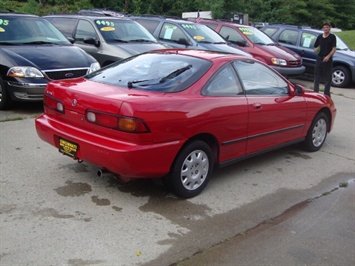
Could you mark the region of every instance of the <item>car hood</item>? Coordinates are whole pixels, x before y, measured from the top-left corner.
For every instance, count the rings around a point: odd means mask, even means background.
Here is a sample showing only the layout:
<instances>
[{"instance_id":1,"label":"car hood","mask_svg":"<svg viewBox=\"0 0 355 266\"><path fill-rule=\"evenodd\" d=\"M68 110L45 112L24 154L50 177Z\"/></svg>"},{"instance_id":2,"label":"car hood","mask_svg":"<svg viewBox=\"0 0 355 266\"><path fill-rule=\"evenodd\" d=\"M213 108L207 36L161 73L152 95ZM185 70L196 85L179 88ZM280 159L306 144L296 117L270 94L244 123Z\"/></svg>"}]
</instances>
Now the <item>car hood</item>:
<instances>
[{"instance_id":1,"label":"car hood","mask_svg":"<svg viewBox=\"0 0 355 266\"><path fill-rule=\"evenodd\" d=\"M212 43L198 43L197 46L198 49L201 49L215 51L231 53L243 55L244 56L253 57L251 54L244 51L238 48L233 47L227 44L217 43L216 44Z\"/></svg>"},{"instance_id":2,"label":"car hood","mask_svg":"<svg viewBox=\"0 0 355 266\"><path fill-rule=\"evenodd\" d=\"M136 55L141 53L153 50L163 49L167 48L166 47L158 43L140 42L138 43L129 43L125 44L119 43L110 43L110 44L119 49L124 51L130 56Z\"/></svg>"},{"instance_id":3,"label":"car hood","mask_svg":"<svg viewBox=\"0 0 355 266\"><path fill-rule=\"evenodd\" d=\"M258 45L260 48L267 52L274 57L274 56L280 58L285 59L289 61L301 60L301 57L295 52L285 47L278 45Z\"/></svg>"},{"instance_id":4,"label":"car hood","mask_svg":"<svg viewBox=\"0 0 355 266\"><path fill-rule=\"evenodd\" d=\"M78 47L65 45L61 46L55 45L22 45L20 46L3 47L3 51L9 55L12 59L14 65L28 66L29 65L34 66L42 70L56 69L69 68L78 68L89 67L93 63L97 61Z\"/></svg>"},{"instance_id":5,"label":"car hood","mask_svg":"<svg viewBox=\"0 0 355 266\"><path fill-rule=\"evenodd\" d=\"M355 51L348 49L350 50L338 50L337 49L336 54L341 54L347 56L349 56L355 58Z\"/></svg>"}]
</instances>

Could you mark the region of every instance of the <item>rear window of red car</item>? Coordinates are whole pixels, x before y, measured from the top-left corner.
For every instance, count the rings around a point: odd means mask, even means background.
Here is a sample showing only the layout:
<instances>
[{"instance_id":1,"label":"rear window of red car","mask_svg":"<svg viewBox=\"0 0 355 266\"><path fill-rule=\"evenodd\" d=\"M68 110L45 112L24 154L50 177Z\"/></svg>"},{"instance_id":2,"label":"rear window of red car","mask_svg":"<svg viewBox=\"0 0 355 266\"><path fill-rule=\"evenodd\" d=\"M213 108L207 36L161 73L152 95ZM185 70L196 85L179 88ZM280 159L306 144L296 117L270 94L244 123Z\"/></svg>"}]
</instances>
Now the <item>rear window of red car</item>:
<instances>
[{"instance_id":1,"label":"rear window of red car","mask_svg":"<svg viewBox=\"0 0 355 266\"><path fill-rule=\"evenodd\" d=\"M93 81L117 86L144 90L166 92L174 92L181 91L192 85L195 82L208 70L212 63L210 61L202 59L179 54L153 53L146 53L118 62L91 74L85 77Z\"/></svg>"}]
</instances>

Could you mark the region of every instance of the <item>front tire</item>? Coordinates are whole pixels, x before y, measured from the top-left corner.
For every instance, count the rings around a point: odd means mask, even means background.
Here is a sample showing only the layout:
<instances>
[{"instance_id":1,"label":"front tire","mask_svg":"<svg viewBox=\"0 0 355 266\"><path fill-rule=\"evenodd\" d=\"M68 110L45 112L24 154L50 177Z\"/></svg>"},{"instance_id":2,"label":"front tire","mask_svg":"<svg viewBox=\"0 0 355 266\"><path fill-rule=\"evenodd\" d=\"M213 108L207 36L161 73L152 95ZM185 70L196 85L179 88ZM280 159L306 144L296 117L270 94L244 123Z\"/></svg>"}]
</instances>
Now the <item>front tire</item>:
<instances>
[{"instance_id":1,"label":"front tire","mask_svg":"<svg viewBox=\"0 0 355 266\"><path fill-rule=\"evenodd\" d=\"M6 88L2 78L0 76L0 110L5 110L10 108L13 103L13 102L9 94L9 93Z\"/></svg>"},{"instance_id":2,"label":"front tire","mask_svg":"<svg viewBox=\"0 0 355 266\"><path fill-rule=\"evenodd\" d=\"M316 115L309 129L305 140L302 144L303 148L308 151L312 152L317 151L321 148L324 143L326 139L329 126L329 120L327 116L322 112Z\"/></svg>"},{"instance_id":3,"label":"front tire","mask_svg":"<svg viewBox=\"0 0 355 266\"><path fill-rule=\"evenodd\" d=\"M182 149L176 158L169 174L164 179L164 184L175 194L180 197L189 198L196 196L202 192L207 185L213 170L213 157L211 149L204 141L195 141L190 143Z\"/></svg>"},{"instance_id":4,"label":"front tire","mask_svg":"<svg viewBox=\"0 0 355 266\"><path fill-rule=\"evenodd\" d=\"M351 80L350 72L346 67L340 66L334 66L332 72L332 86L336 87L340 87L343 88L348 86Z\"/></svg>"}]
</instances>

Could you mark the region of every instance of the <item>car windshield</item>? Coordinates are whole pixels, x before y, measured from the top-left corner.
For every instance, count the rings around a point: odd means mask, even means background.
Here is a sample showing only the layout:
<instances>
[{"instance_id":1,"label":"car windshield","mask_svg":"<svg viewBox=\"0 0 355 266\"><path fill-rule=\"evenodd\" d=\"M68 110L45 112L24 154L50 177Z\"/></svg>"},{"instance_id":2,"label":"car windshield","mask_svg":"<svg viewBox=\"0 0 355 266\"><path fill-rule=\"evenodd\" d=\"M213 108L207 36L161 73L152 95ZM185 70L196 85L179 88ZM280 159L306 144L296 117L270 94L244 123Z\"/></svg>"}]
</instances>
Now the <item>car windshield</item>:
<instances>
[{"instance_id":1,"label":"car windshield","mask_svg":"<svg viewBox=\"0 0 355 266\"><path fill-rule=\"evenodd\" d=\"M16 45L31 44L70 44L70 43L57 28L56 29L53 25L43 18L37 17L27 17L19 16L15 17L5 16L0 18L0 44Z\"/></svg>"},{"instance_id":2,"label":"car windshield","mask_svg":"<svg viewBox=\"0 0 355 266\"><path fill-rule=\"evenodd\" d=\"M154 53L146 53L126 59L110 65L86 76L87 79L97 82L117 86L150 91L171 92L175 92L183 90L190 86L195 82L207 71L211 64L210 61L178 54Z\"/></svg>"},{"instance_id":3,"label":"car windshield","mask_svg":"<svg viewBox=\"0 0 355 266\"><path fill-rule=\"evenodd\" d=\"M186 30L186 32L198 42L203 43L226 43L226 42L220 35L210 28L208 26L200 24L194 23L183 23L179 24Z\"/></svg>"},{"instance_id":4,"label":"car windshield","mask_svg":"<svg viewBox=\"0 0 355 266\"><path fill-rule=\"evenodd\" d=\"M335 37L336 35L337 48L336 46L337 50L350 50L350 49L336 34Z\"/></svg>"},{"instance_id":5,"label":"car windshield","mask_svg":"<svg viewBox=\"0 0 355 266\"><path fill-rule=\"evenodd\" d=\"M239 27L239 29L251 42L255 44L266 45L274 45L275 43L270 37L263 32L257 29L258 28L248 27Z\"/></svg>"},{"instance_id":6,"label":"car windshield","mask_svg":"<svg viewBox=\"0 0 355 266\"><path fill-rule=\"evenodd\" d=\"M156 39L143 27L139 23L132 21L128 20L116 19L108 19L99 19L95 20L95 24L98 29L101 33L104 39L108 42L152 42L157 43Z\"/></svg>"}]
</instances>

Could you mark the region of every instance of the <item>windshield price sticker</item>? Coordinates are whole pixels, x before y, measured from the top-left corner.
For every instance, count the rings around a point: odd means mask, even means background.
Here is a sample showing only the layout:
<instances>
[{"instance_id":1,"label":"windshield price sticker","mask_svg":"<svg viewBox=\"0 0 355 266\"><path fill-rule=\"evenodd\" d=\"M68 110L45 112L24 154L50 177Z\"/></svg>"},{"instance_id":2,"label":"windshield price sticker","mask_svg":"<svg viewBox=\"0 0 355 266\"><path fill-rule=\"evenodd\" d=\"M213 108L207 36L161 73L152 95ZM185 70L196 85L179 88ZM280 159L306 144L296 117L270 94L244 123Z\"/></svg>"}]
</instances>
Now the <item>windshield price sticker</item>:
<instances>
[{"instance_id":1,"label":"windshield price sticker","mask_svg":"<svg viewBox=\"0 0 355 266\"><path fill-rule=\"evenodd\" d=\"M9 24L9 20L6 20L0 19L0 34L1 32L5 32L5 29L2 27L1 26L8 26Z\"/></svg>"},{"instance_id":2,"label":"windshield price sticker","mask_svg":"<svg viewBox=\"0 0 355 266\"><path fill-rule=\"evenodd\" d=\"M115 26L114 22L107 21L103 20L98 20L94 21L97 22L95 23L101 26L115 27L113 26Z\"/></svg>"},{"instance_id":3,"label":"windshield price sticker","mask_svg":"<svg viewBox=\"0 0 355 266\"><path fill-rule=\"evenodd\" d=\"M72 142L62 139L60 139L59 142L59 152L61 153L69 156L75 158L77 154L78 149L78 145Z\"/></svg>"},{"instance_id":4,"label":"windshield price sticker","mask_svg":"<svg viewBox=\"0 0 355 266\"><path fill-rule=\"evenodd\" d=\"M113 31L116 29L113 27L104 27L99 30L103 31Z\"/></svg>"},{"instance_id":5,"label":"windshield price sticker","mask_svg":"<svg viewBox=\"0 0 355 266\"><path fill-rule=\"evenodd\" d=\"M186 29L196 29L198 28L194 25L190 24L182 24L182 27Z\"/></svg>"},{"instance_id":6,"label":"windshield price sticker","mask_svg":"<svg viewBox=\"0 0 355 266\"><path fill-rule=\"evenodd\" d=\"M3 25L1 26L5 26L9 25L9 20L6 20L0 19L0 26Z\"/></svg>"},{"instance_id":7,"label":"windshield price sticker","mask_svg":"<svg viewBox=\"0 0 355 266\"><path fill-rule=\"evenodd\" d=\"M205 39L205 37L203 36L194 36L193 38L198 41L201 41Z\"/></svg>"},{"instance_id":8,"label":"windshield price sticker","mask_svg":"<svg viewBox=\"0 0 355 266\"><path fill-rule=\"evenodd\" d=\"M239 30L242 31L243 34L245 35L249 35L253 34L252 29L244 27L240 27Z\"/></svg>"}]
</instances>

